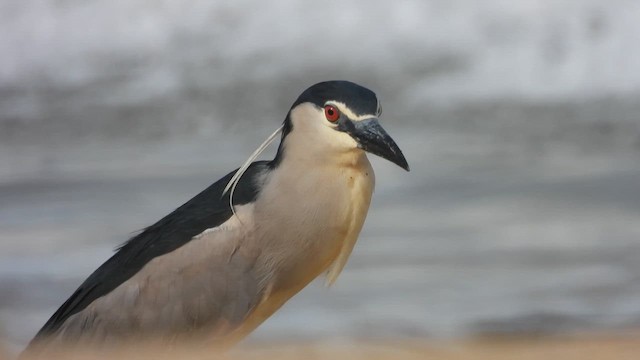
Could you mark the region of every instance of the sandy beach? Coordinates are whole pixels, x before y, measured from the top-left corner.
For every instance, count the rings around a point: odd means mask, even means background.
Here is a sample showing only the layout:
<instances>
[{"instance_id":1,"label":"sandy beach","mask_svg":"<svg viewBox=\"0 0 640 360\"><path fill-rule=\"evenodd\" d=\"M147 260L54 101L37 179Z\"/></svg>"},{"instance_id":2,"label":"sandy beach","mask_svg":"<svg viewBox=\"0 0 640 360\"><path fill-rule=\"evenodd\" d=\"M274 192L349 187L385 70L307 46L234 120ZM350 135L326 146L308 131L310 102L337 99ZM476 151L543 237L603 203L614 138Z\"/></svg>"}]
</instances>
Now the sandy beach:
<instances>
[{"instance_id":1,"label":"sandy beach","mask_svg":"<svg viewBox=\"0 0 640 360\"><path fill-rule=\"evenodd\" d=\"M96 352L87 351L67 352L56 354L47 354L46 359L75 360L131 359L165 360L174 359L211 359L234 360L269 359L289 360L302 359L314 360L331 359L348 359L352 360L367 359L383 360L387 359L456 360L570 360L574 359L587 360L636 360L640 354L640 336L638 332L624 333L535 338L503 338L450 341L418 340L414 339L394 342L387 341L375 342L371 341L318 343L274 343L239 347L224 354L216 354L206 350L195 350L189 347L158 350L158 346L140 346L133 349L124 349ZM13 359L8 354L0 359L6 360Z\"/></svg>"}]
</instances>

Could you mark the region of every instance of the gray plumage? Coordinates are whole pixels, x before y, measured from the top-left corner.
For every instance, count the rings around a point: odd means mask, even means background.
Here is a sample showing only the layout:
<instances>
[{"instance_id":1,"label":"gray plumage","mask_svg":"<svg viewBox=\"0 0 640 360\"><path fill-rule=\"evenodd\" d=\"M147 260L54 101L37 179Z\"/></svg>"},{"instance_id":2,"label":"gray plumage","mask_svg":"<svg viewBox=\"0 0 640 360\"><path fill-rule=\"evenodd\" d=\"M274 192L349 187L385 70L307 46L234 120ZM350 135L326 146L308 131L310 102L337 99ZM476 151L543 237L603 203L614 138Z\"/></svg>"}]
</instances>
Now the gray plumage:
<instances>
[{"instance_id":1,"label":"gray plumage","mask_svg":"<svg viewBox=\"0 0 640 360\"><path fill-rule=\"evenodd\" d=\"M146 338L173 341L184 338L200 338L209 345L225 347L243 338L313 279L326 270L329 284L334 281L346 263L364 223L374 186L374 174L365 152L370 151L394 162L408 170L406 160L397 146L378 124L379 105L374 93L355 84L346 82L327 82L314 85L300 96L286 117L279 149L274 161L253 164L238 184L238 201L222 191L230 179L231 173L128 243L85 282L46 324L32 343L31 348L43 348L52 344L112 344ZM234 204L234 212L228 209L230 199Z\"/></svg>"}]
</instances>

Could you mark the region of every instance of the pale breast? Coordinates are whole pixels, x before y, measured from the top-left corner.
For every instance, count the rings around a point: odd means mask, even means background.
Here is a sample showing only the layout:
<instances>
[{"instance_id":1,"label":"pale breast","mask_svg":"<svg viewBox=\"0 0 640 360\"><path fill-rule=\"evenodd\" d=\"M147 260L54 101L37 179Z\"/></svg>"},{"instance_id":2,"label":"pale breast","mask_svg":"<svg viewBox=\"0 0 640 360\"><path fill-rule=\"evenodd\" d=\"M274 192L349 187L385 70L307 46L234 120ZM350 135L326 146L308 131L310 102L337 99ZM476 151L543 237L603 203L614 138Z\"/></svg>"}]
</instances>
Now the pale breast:
<instances>
[{"instance_id":1,"label":"pale breast","mask_svg":"<svg viewBox=\"0 0 640 360\"><path fill-rule=\"evenodd\" d=\"M338 274L346 262L364 222L369 206L374 184L374 173L364 153L346 166L336 166L334 162L329 165L316 164L311 168L292 162L285 165L289 168L276 170L265 184L265 188L257 200L255 206L257 233L264 234L260 246L269 252L263 254L266 268L271 266L282 282L289 286L293 286L300 282L308 283L339 259Z\"/></svg>"},{"instance_id":2,"label":"pale breast","mask_svg":"<svg viewBox=\"0 0 640 360\"><path fill-rule=\"evenodd\" d=\"M262 249L255 267L260 274L260 287L265 289L262 299L251 314L232 335L232 339L240 339L245 336L277 310L290 298L331 265L328 281L333 282L346 263L364 222L368 209L374 185L374 173L368 161L364 155L363 160L355 166L322 169L316 166L314 170L286 169L280 173L290 175L280 177L276 175L265 182L265 188L254 205L256 236L247 240L256 243L244 245Z\"/></svg>"}]
</instances>

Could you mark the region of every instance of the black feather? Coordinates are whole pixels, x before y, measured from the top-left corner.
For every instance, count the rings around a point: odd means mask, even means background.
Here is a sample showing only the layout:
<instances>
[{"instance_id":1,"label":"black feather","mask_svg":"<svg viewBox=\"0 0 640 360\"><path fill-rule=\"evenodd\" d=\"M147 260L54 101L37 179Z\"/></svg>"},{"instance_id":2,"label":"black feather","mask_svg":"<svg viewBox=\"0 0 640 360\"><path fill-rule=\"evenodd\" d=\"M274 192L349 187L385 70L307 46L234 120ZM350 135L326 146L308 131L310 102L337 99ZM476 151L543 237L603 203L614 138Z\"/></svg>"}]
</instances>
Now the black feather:
<instances>
[{"instance_id":1,"label":"black feather","mask_svg":"<svg viewBox=\"0 0 640 360\"><path fill-rule=\"evenodd\" d=\"M55 332L68 318L84 309L95 300L109 293L134 275L154 258L168 253L184 245L206 229L215 227L223 223L233 215L229 205L229 194L222 195L223 190L235 172L233 171L160 220L129 240L120 247L115 254L90 275L71 296L52 316L37 334L32 342ZM267 161L260 161L252 164L243 175L234 193L233 205L245 204L256 200L259 190L258 178L271 167Z\"/></svg>"},{"instance_id":2,"label":"black feather","mask_svg":"<svg viewBox=\"0 0 640 360\"><path fill-rule=\"evenodd\" d=\"M314 85L305 90L294 103L292 108L302 103L309 102L314 104L319 107L323 107L326 102L330 100L341 102L345 104L357 115L364 115L369 114L376 115L378 111L378 100L376 95L373 91L352 82L346 81L326 81Z\"/></svg>"}]
</instances>

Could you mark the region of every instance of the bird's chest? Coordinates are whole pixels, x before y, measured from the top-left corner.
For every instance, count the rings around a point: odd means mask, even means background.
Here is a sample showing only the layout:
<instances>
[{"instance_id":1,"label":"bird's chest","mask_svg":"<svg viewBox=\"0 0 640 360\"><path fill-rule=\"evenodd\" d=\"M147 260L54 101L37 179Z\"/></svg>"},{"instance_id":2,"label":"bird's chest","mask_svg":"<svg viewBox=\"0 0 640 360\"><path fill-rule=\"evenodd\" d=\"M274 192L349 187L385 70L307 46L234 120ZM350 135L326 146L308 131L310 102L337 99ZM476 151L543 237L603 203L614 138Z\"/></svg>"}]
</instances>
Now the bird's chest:
<instances>
[{"instance_id":1,"label":"bird's chest","mask_svg":"<svg viewBox=\"0 0 640 360\"><path fill-rule=\"evenodd\" d=\"M352 166L330 167L317 167L303 171L289 170L286 177L277 174L270 180L256 205L256 212L261 214L260 218L266 220L259 224L265 237L261 241L269 262L276 264L290 276L292 281L305 283L313 279L336 259L344 248L345 241L353 243L359 233L367 213L374 185L374 174L368 161L365 159Z\"/></svg>"}]
</instances>

